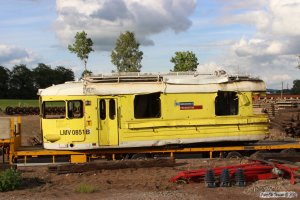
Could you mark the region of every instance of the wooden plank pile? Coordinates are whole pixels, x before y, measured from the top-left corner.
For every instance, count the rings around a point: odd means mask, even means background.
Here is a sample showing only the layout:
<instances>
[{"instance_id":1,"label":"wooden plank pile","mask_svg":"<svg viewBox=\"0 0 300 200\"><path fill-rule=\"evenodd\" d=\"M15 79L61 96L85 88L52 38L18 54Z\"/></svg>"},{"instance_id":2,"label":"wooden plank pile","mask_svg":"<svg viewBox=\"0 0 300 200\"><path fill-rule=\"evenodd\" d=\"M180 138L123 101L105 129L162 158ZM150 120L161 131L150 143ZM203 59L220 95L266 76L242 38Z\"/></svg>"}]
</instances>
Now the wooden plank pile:
<instances>
[{"instance_id":1,"label":"wooden plank pile","mask_svg":"<svg viewBox=\"0 0 300 200\"><path fill-rule=\"evenodd\" d=\"M279 110L277 115L270 121L270 128L276 128L280 130L281 131L286 133L286 136L293 137L300 137L300 108L287 108L285 109Z\"/></svg>"}]
</instances>

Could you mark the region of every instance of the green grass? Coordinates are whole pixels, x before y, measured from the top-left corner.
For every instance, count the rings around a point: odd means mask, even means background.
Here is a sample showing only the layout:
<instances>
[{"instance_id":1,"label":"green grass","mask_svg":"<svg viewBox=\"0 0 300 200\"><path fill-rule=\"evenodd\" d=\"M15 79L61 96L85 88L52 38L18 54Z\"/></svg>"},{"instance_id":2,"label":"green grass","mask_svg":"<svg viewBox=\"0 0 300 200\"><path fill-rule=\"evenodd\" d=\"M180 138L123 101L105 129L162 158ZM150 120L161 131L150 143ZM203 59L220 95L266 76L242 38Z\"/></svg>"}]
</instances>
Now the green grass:
<instances>
[{"instance_id":1,"label":"green grass","mask_svg":"<svg viewBox=\"0 0 300 200\"><path fill-rule=\"evenodd\" d=\"M38 100L28 100L12 99L0 99L0 108L1 108L3 112L7 106L16 107L16 106L25 107L37 107L39 102Z\"/></svg>"},{"instance_id":2,"label":"green grass","mask_svg":"<svg viewBox=\"0 0 300 200\"><path fill-rule=\"evenodd\" d=\"M87 184L80 184L75 190L76 192L81 193L91 193L96 192L96 188L94 186Z\"/></svg>"}]
</instances>

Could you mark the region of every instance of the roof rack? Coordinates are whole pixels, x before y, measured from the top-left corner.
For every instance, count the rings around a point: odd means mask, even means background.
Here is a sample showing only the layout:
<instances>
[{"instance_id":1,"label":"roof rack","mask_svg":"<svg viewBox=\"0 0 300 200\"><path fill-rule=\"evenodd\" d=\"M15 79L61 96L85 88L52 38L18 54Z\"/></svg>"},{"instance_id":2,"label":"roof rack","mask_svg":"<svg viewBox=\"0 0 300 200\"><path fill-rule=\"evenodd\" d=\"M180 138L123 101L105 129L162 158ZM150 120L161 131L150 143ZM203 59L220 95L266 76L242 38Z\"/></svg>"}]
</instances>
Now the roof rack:
<instances>
[{"instance_id":1,"label":"roof rack","mask_svg":"<svg viewBox=\"0 0 300 200\"><path fill-rule=\"evenodd\" d=\"M121 73L101 74L97 75L93 75L86 77L85 78L86 81L93 83L111 83L130 82L162 82L164 76L170 76L191 75L195 75L195 72L179 72L159 73L151 73L131 72L119 72Z\"/></svg>"},{"instance_id":2,"label":"roof rack","mask_svg":"<svg viewBox=\"0 0 300 200\"><path fill-rule=\"evenodd\" d=\"M230 75L229 78L230 81L246 81L250 80L253 81L257 81L262 80L258 77L252 77L249 75L237 75L233 76L235 75Z\"/></svg>"}]
</instances>

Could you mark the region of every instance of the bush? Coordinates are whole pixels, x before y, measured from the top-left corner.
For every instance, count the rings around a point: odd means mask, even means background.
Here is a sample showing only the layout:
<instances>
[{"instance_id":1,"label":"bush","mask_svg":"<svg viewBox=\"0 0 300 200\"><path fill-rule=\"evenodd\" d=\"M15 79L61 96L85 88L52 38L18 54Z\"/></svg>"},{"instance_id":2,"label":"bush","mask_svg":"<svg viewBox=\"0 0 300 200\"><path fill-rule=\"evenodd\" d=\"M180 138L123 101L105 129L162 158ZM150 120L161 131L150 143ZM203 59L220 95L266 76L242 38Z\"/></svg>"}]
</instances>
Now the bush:
<instances>
[{"instance_id":1,"label":"bush","mask_svg":"<svg viewBox=\"0 0 300 200\"><path fill-rule=\"evenodd\" d=\"M7 169L7 170L0 172L0 190L1 192L6 191L12 190L16 189L20 187L22 183L22 179L21 174L20 172L14 169Z\"/></svg>"},{"instance_id":2,"label":"bush","mask_svg":"<svg viewBox=\"0 0 300 200\"><path fill-rule=\"evenodd\" d=\"M96 191L96 188L90 185L86 184L81 184L76 188L76 192L83 193L92 193Z\"/></svg>"}]
</instances>

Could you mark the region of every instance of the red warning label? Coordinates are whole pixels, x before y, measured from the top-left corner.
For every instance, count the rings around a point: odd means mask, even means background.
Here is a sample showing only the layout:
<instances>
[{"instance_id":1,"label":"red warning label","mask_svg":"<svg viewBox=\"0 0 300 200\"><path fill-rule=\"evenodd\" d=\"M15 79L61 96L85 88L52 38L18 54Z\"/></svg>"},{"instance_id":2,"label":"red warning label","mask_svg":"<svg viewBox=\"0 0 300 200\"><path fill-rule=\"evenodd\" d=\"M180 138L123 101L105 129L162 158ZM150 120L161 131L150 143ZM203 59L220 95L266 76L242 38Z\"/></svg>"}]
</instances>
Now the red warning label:
<instances>
[{"instance_id":1,"label":"red warning label","mask_svg":"<svg viewBox=\"0 0 300 200\"><path fill-rule=\"evenodd\" d=\"M181 105L183 106L180 106L180 110L192 110L203 109L203 106L201 105L185 106Z\"/></svg>"}]
</instances>

